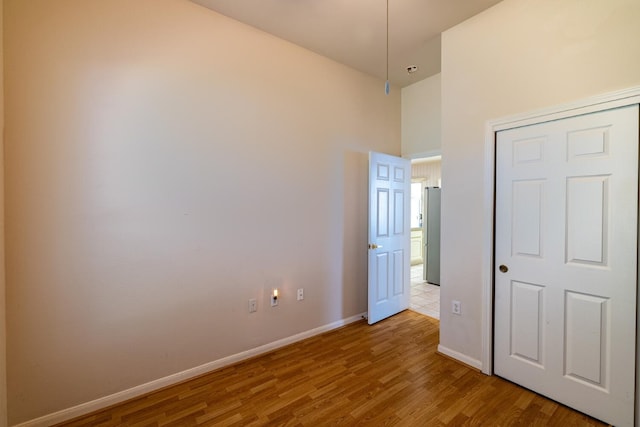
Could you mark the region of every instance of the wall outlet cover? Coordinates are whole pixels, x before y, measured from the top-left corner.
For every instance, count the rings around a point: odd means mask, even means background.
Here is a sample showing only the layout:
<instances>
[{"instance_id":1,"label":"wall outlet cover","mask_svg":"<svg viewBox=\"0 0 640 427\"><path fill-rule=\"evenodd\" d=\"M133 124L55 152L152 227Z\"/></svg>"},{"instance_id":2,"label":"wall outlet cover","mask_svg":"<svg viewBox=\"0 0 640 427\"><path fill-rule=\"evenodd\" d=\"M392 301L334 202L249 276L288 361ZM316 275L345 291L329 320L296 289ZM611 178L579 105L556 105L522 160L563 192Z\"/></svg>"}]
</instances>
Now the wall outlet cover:
<instances>
[{"instance_id":1,"label":"wall outlet cover","mask_svg":"<svg viewBox=\"0 0 640 427\"><path fill-rule=\"evenodd\" d=\"M456 300L453 300L452 303L452 313L457 315L461 315L461 302Z\"/></svg>"}]
</instances>

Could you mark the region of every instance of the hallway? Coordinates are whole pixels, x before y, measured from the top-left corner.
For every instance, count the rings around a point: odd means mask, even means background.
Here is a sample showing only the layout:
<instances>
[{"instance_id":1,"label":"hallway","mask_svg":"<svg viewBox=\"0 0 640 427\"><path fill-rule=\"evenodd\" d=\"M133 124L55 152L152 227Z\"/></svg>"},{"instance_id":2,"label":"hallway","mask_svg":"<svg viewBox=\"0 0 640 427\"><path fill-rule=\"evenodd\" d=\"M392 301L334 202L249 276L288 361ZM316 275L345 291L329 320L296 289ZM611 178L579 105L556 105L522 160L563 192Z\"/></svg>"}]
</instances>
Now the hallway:
<instances>
[{"instance_id":1,"label":"hallway","mask_svg":"<svg viewBox=\"0 0 640 427\"><path fill-rule=\"evenodd\" d=\"M411 290L410 309L421 314L437 319L439 319L440 303L440 286L434 285L427 282L423 279L423 264L419 264L411 267Z\"/></svg>"}]
</instances>

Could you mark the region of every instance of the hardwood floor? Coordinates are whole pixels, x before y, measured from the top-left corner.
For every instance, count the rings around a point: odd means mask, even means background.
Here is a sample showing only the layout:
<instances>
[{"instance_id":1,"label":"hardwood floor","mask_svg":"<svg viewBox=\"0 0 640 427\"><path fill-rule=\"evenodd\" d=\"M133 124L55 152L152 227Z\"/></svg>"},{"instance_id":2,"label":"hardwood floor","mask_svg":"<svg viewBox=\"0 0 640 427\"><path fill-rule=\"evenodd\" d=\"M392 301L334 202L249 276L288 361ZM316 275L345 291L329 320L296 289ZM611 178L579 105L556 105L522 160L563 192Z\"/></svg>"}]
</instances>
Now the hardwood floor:
<instances>
[{"instance_id":1,"label":"hardwood floor","mask_svg":"<svg viewBox=\"0 0 640 427\"><path fill-rule=\"evenodd\" d=\"M372 326L361 321L241 363L227 367L192 380L61 425L68 426L193 426L197 425L228 426L321 426L328 425L417 426L506 425L570 426L605 425L600 422L496 377L489 377L436 353L438 341L438 321L411 311L406 311Z\"/></svg>"}]
</instances>

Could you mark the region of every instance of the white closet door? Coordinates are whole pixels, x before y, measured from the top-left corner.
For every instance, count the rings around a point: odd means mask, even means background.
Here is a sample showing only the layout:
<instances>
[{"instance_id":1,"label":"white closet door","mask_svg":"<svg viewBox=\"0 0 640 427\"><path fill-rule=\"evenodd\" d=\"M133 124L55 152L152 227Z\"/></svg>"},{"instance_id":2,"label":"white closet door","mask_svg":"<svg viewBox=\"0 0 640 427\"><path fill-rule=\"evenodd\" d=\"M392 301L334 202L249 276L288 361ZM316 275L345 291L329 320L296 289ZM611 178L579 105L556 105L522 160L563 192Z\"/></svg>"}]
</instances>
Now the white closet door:
<instances>
[{"instance_id":1,"label":"white closet door","mask_svg":"<svg viewBox=\"0 0 640 427\"><path fill-rule=\"evenodd\" d=\"M636 314L638 194L638 105L498 132L497 137L496 181L495 328L494 367L497 374L594 417L617 426L632 426L634 417Z\"/></svg>"}]
</instances>

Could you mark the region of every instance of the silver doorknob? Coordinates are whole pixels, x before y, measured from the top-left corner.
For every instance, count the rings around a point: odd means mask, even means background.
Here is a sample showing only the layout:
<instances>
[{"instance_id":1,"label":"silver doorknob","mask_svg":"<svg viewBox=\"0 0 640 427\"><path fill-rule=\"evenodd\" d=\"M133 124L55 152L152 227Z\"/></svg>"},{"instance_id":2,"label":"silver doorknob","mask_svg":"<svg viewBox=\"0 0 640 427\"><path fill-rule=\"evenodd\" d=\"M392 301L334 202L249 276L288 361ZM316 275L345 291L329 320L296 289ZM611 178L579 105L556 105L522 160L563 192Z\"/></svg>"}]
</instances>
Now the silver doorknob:
<instances>
[{"instance_id":1,"label":"silver doorknob","mask_svg":"<svg viewBox=\"0 0 640 427\"><path fill-rule=\"evenodd\" d=\"M504 273L508 272L508 267L505 265L500 265L499 268L500 272Z\"/></svg>"}]
</instances>

